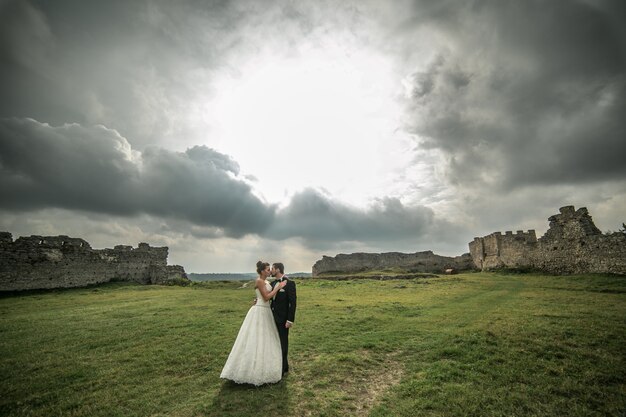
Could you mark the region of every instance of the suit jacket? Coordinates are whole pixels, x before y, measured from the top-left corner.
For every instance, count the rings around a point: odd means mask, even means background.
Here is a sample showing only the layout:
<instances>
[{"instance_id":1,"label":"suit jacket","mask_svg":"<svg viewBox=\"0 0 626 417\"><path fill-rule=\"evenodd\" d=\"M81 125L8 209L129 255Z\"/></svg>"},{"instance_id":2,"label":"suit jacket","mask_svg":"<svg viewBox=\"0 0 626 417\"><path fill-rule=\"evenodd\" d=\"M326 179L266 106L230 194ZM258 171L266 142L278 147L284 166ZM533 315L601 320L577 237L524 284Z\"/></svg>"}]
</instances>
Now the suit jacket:
<instances>
[{"instance_id":1,"label":"suit jacket","mask_svg":"<svg viewBox=\"0 0 626 417\"><path fill-rule=\"evenodd\" d=\"M271 304L271 308L276 322L283 325L286 321L295 322L296 300L296 286L295 282L288 278L286 286L281 290L285 291L279 291L274 298ZM280 280L276 280L272 282L272 289Z\"/></svg>"}]
</instances>

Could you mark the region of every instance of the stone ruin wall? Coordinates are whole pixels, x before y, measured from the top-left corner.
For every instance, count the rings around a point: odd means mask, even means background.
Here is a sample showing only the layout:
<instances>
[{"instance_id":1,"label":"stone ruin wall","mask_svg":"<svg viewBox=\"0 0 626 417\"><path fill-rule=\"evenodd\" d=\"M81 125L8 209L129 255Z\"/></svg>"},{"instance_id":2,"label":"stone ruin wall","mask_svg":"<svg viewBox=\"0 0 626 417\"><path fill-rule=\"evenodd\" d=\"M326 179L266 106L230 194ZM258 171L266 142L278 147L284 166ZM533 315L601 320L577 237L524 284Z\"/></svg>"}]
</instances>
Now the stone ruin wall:
<instances>
[{"instance_id":1,"label":"stone ruin wall","mask_svg":"<svg viewBox=\"0 0 626 417\"><path fill-rule=\"evenodd\" d=\"M165 284L189 282L182 266L167 265L168 247L151 247L145 243L140 243L137 248L119 245L112 249L95 250L83 239L64 236L39 236L21 237L14 241L10 233L0 231L0 291L7 291L80 287L113 281L126 281L144 284Z\"/></svg>"},{"instance_id":2,"label":"stone ruin wall","mask_svg":"<svg viewBox=\"0 0 626 417\"><path fill-rule=\"evenodd\" d=\"M432 251L425 251L408 254L396 252L382 253L365 253L339 254L334 257L324 256L313 265L312 270L312 276L318 276L324 273L356 273L371 270L382 270L392 268L401 268L416 272L442 273L447 269L454 269L458 271L474 269L472 258L469 254L455 257L447 257L434 254Z\"/></svg>"},{"instance_id":3,"label":"stone ruin wall","mask_svg":"<svg viewBox=\"0 0 626 417\"><path fill-rule=\"evenodd\" d=\"M475 239L469 244L471 256L476 267L483 270L506 268L538 270L554 274L599 273L626 274L626 234L622 232L603 234L595 225L586 208L582 207L577 210L571 205L560 208L560 213L549 218L549 229L541 238L536 239L534 230L530 230L526 233L519 231L515 234L507 232L503 235L499 232Z\"/></svg>"},{"instance_id":4,"label":"stone ruin wall","mask_svg":"<svg viewBox=\"0 0 626 417\"><path fill-rule=\"evenodd\" d=\"M480 269L492 269L504 267L505 265L515 268L522 268L526 265L522 265L529 256L529 250L537 241L536 235L534 230L529 230L528 232L518 231L515 234L508 230L503 236L501 232L496 232L479 239L480 244L470 244L470 253L476 267ZM482 259L482 262L476 262L476 259Z\"/></svg>"}]
</instances>

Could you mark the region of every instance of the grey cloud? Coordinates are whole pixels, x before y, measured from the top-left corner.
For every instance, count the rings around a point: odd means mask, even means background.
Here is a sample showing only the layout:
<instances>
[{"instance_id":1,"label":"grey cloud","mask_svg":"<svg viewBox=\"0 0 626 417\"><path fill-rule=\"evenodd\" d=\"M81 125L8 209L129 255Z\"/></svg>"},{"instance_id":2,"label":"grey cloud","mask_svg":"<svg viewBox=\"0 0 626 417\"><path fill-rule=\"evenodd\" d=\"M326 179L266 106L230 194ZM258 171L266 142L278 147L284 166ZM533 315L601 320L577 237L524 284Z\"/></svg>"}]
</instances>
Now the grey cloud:
<instances>
[{"instance_id":1,"label":"grey cloud","mask_svg":"<svg viewBox=\"0 0 626 417\"><path fill-rule=\"evenodd\" d=\"M201 134L190 128L194 122L190 116L202 110L196 107L211 93L209 70L221 65L240 35L236 30L243 16L228 2L208 2L201 7L191 2L126 2L122 1L88 2L7 0L0 7L0 83L3 93L0 103L0 117L30 117L57 125L69 122L110 125L133 140L133 146L139 149L164 139L180 140L181 130L191 142Z\"/></svg>"},{"instance_id":2,"label":"grey cloud","mask_svg":"<svg viewBox=\"0 0 626 417\"><path fill-rule=\"evenodd\" d=\"M41 12L26 2L5 1L0 6L0 42L0 58L5 65L12 64L19 66L24 69L31 69L37 71L43 70L42 66L45 62L45 57L54 46L54 39L45 17Z\"/></svg>"},{"instance_id":3,"label":"grey cloud","mask_svg":"<svg viewBox=\"0 0 626 417\"><path fill-rule=\"evenodd\" d=\"M436 220L434 210L421 206L408 207L395 198L383 198L367 209L358 209L336 201L313 189L305 189L294 196L289 205L277 213L276 220L268 231L268 235L274 238L303 237L308 245L327 245L334 242L363 241L361 242L412 241L427 240L432 233L441 226L441 220Z\"/></svg>"},{"instance_id":4,"label":"grey cloud","mask_svg":"<svg viewBox=\"0 0 626 417\"><path fill-rule=\"evenodd\" d=\"M236 236L262 232L273 220L275 208L266 204L254 196L249 185L236 177L239 170L238 164L227 156L206 147L194 147L182 153L151 147L141 153L133 151L127 140L115 131L102 126L88 127L72 124L54 127L29 119L0 119L0 191L3 196L1 208L15 210L32 210L47 207L56 207L130 216L142 213L169 218L180 218L199 225L218 227L225 235Z\"/></svg>"},{"instance_id":5,"label":"grey cloud","mask_svg":"<svg viewBox=\"0 0 626 417\"><path fill-rule=\"evenodd\" d=\"M623 2L609 1L590 4L583 2L512 2L478 1L459 7L456 2L443 3L436 7L430 1L417 1L414 23L427 25L438 33L440 52L429 67L412 74L407 126L409 130L420 137L423 146L442 149L448 156L449 180L461 184L492 185L508 189L531 184L591 183L626 178L626 166L621 160L626 151L626 124L623 117L626 111L626 7Z\"/></svg>"},{"instance_id":6,"label":"grey cloud","mask_svg":"<svg viewBox=\"0 0 626 417\"><path fill-rule=\"evenodd\" d=\"M423 206L405 206L396 198L382 198L366 209L358 209L336 201L312 189L307 189L295 195L288 205L280 211L257 198L249 184L238 178L239 166L232 158L203 146L191 148L184 152L175 152L150 146L141 153L133 150L128 141L117 132L102 126L86 127L73 123L55 127L29 119L0 119L0 192L3 196L0 209L16 212L58 208L126 217L145 214L164 219L160 229L164 232L178 230L198 238L238 237L248 234L257 234L275 239L300 238L310 247L350 241L384 242L427 242L436 235L455 228L435 216L434 211Z\"/></svg>"},{"instance_id":7,"label":"grey cloud","mask_svg":"<svg viewBox=\"0 0 626 417\"><path fill-rule=\"evenodd\" d=\"M72 121L85 125L102 124L116 129L128 138L137 150L153 144L185 146L207 142L207 132L211 128L201 116L214 90L214 74L219 71L236 75L243 59L270 46L285 56L298 53L297 42L321 27L345 24L341 17L351 12L351 6L340 6L331 1L320 5L316 2L289 3L274 1L260 3L252 0L198 2L194 0L134 2L120 1L82 2L68 1L6 0L0 8L0 87L3 92L0 102L0 117L29 117L56 125ZM324 11L329 8L335 11L330 19Z\"/></svg>"},{"instance_id":8,"label":"grey cloud","mask_svg":"<svg viewBox=\"0 0 626 417\"><path fill-rule=\"evenodd\" d=\"M240 171L239 164L230 157L205 146L196 146L186 151L187 156L193 161L201 165L208 164L212 167L238 175Z\"/></svg>"}]
</instances>

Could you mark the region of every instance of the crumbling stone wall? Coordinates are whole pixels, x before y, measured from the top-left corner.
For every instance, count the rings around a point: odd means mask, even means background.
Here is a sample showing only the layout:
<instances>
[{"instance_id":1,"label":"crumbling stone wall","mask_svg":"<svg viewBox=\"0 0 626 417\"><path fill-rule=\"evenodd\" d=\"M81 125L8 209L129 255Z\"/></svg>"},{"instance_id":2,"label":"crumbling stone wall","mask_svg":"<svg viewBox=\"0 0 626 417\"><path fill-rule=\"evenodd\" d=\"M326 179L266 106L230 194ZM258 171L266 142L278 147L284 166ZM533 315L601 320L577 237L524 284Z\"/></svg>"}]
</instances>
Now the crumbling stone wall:
<instances>
[{"instance_id":1,"label":"crumbling stone wall","mask_svg":"<svg viewBox=\"0 0 626 417\"><path fill-rule=\"evenodd\" d=\"M111 249L94 250L86 240L64 236L39 236L21 237L14 241L11 234L7 232L0 232L0 291L9 291L33 289L44 289L78 287L112 281L130 281L145 284L164 284L189 282L182 266L167 266L168 247L151 247L145 243L140 243L137 248L119 245Z\"/></svg>"},{"instance_id":2,"label":"crumbling stone wall","mask_svg":"<svg viewBox=\"0 0 626 417\"><path fill-rule=\"evenodd\" d=\"M391 252L387 253L365 253L339 254L334 257L324 256L313 265L312 270L312 275L317 276L323 273L353 273L371 270L381 270L393 268L400 268L416 272L442 273L447 269L463 270L474 269L472 258L469 254L455 257L447 257L434 254L431 250L422 252L410 253Z\"/></svg>"},{"instance_id":3,"label":"crumbling stone wall","mask_svg":"<svg viewBox=\"0 0 626 417\"><path fill-rule=\"evenodd\" d=\"M534 230L530 230L526 233L519 231L515 235L507 231L504 236L499 232L483 237L477 237L469 244L471 256L476 267L483 270L502 268L534 269L556 274L589 273L603 273L626 274L626 234L621 232L603 234L595 225L586 208L582 207L577 210L571 205L560 208L560 213L549 218L549 229L540 239L536 239Z\"/></svg>"},{"instance_id":4,"label":"crumbling stone wall","mask_svg":"<svg viewBox=\"0 0 626 417\"><path fill-rule=\"evenodd\" d=\"M537 241L536 235L534 230L529 230L528 232L518 231L514 234L510 231L505 232L503 236L501 232L496 232L492 234L478 239L479 244L470 243L470 253L476 267L482 269L492 269L505 267L518 268L528 268L529 251Z\"/></svg>"}]
</instances>

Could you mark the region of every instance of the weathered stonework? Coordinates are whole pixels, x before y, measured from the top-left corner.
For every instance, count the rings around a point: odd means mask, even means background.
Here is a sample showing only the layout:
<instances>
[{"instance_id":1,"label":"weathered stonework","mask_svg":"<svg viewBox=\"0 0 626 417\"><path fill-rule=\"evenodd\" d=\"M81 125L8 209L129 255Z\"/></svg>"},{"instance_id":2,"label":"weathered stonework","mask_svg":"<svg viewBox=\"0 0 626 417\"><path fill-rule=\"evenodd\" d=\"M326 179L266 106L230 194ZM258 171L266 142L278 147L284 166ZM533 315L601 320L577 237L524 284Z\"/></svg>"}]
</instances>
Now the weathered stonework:
<instances>
[{"instance_id":1,"label":"weathered stonework","mask_svg":"<svg viewBox=\"0 0 626 417\"><path fill-rule=\"evenodd\" d=\"M0 291L6 291L79 287L112 281L130 281L145 284L184 284L189 282L183 267L167 265L168 247L151 247L146 243L140 243L137 248L119 245L111 249L93 250L89 243L82 239L65 236L39 236L21 237L14 241L10 233L0 231Z\"/></svg>"},{"instance_id":2,"label":"weathered stonework","mask_svg":"<svg viewBox=\"0 0 626 417\"><path fill-rule=\"evenodd\" d=\"M626 274L626 234L622 232L603 234L595 225L586 208L575 209L572 205L560 208L560 213L549 218L549 229L540 240L536 238L534 229L527 232L519 231L515 234L507 232L503 235L499 232L475 239L469 243L470 253L476 267L483 270L506 268L539 270L555 274L592 273L603 273Z\"/></svg>"},{"instance_id":3,"label":"weathered stonework","mask_svg":"<svg viewBox=\"0 0 626 417\"><path fill-rule=\"evenodd\" d=\"M410 254L397 252L381 253L365 253L339 254L334 257L324 256L312 266L312 276L318 276L323 273L354 273L373 270L382 270L392 268L401 268L413 272L444 273L447 269L451 269L460 271L474 269L472 258L469 254L455 257L448 257L437 255L430 251L423 251Z\"/></svg>"}]
</instances>

